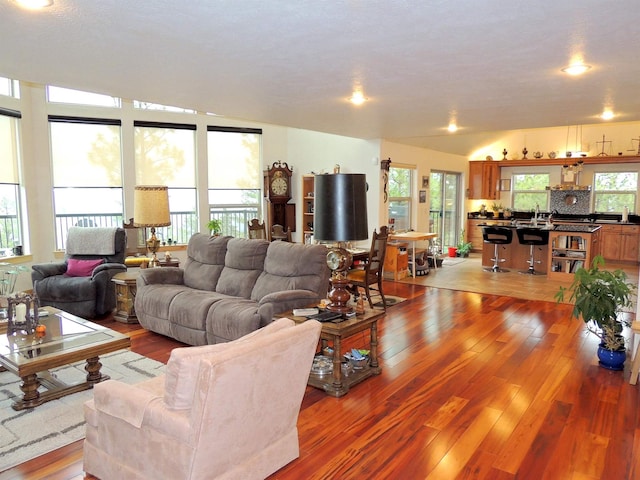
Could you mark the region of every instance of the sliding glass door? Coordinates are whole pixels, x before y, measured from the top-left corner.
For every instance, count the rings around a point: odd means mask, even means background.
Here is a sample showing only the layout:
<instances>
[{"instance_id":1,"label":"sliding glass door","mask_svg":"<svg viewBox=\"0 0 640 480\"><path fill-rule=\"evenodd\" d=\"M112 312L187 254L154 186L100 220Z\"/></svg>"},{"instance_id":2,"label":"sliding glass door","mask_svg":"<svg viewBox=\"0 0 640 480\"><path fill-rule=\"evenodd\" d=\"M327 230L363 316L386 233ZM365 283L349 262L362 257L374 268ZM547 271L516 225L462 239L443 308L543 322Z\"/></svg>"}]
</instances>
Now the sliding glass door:
<instances>
[{"instance_id":1,"label":"sliding glass door","mask_svg":"<svg viewBox=\"0 0 640 480\"><path fill-rule=\"evenodd\" d=\"M456 172L436 171L432 171L430 177L430 231L437 233L440 245L444 248L451 246L457 246L459 240L459 234L458 227L461 223L460 214L460 192L461 174Z\"/></svg>"}]
</instances>

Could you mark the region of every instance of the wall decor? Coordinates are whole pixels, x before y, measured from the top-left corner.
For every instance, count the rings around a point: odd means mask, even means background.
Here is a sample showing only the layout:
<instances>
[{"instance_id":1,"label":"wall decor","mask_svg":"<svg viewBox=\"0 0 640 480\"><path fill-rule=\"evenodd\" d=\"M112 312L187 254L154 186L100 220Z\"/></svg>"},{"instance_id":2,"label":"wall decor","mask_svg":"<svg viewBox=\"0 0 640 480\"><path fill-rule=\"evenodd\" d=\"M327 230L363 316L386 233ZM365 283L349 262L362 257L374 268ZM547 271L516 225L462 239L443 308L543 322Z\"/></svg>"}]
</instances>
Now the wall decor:
<instances>
[{"instance_id":1,"label":"wall decor","mask_svg":"<svg viewBox=\"0 0 640 480\"><path fill-rule=\"evenodd\" d=\"M426 203L426 190L420 190L419 193L419 203Z\"/></svg>"},{"instance_id":2,"label":"wall decor","mask_svg":"<svg viewBox=\"0 0 640 480\"><path fill-rule=\"evenodd\" d=\"M422 188L427 189L429 188L429 176L423 176L422 179Z\"/></svg>"},{"instance_id":3,"label":"wall decor","mask_svg":"<svg viewBox=\"0 0 640 480\"><path fill-rule=\"evenodd\" d=\"M501 179L499 183L499 190L502 191L510 191L511 189L511 180L509 179Z\"/></svg>"}]
</instances>

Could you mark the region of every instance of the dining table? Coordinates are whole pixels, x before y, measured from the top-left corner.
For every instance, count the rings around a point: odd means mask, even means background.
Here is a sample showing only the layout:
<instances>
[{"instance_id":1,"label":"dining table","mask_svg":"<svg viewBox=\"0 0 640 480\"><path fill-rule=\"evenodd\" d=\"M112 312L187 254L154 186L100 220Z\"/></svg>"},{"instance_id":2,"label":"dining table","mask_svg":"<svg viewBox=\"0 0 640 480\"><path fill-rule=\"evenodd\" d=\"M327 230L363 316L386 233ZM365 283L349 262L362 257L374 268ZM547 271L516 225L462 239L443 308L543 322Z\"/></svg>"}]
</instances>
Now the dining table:
<instances>
[{"instance_id":1,"label":"dining table","mask_svg":"<svg viewBox=\"0 0 640 480\"><path fill-rule=\"evenodd\" d=\"M393 233L389 235L389 239L392 240L411 242L412 254L412 259L413 259L411 272L414 279L416 276L416 243L420 241L429 241L432 239L437 237L437 233L431 232L423 232L409 231L407 232L397 233ZM435 266L435 260L434 263Z\"/></svg>"}]
</instances>

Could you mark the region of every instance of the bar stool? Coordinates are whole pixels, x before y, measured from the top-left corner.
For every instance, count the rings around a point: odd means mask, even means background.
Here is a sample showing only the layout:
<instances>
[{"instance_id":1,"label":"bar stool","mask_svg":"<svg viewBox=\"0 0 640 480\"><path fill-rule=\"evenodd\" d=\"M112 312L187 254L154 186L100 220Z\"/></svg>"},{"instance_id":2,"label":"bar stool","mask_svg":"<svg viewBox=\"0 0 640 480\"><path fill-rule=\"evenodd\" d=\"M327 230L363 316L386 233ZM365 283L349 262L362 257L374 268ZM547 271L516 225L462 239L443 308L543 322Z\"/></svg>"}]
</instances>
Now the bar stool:
<instances>
[{"instance_id":1,"label":"bar stool","mask_svg":"<svg viewBox=\"0 0 640 480\"><path fill-rule=\"evenodd\" d=\"M543 246L548 244L549 236L549 230L544 230L536 228L525 228L517 228L517 234L520 244L526 245L530 245L530 257L527 262L529 265L528 270L519 272L523 274L532 274L530 275L540 274L540 272L536 272L534 266L535 263L542 264L541 260L535 260L535 246Z\"/></svg>"},{"instance_id":2,"label":"bar stool","mask_svg":"<svg viewBox=\"0 0 640 480\"><path fill-rule=\"evenodd\" d=\"M492 267L483 269L486 271L493 272L507 272L508 270L500 268L499 264L506 260L499 258L499 251L498 249L499 245L504 245L512 243L513 233L511 228L491 227L482 227L484 243L493 244L494 246L494 258L490 259L494 262Z\"/></svg>"}]
</instances>

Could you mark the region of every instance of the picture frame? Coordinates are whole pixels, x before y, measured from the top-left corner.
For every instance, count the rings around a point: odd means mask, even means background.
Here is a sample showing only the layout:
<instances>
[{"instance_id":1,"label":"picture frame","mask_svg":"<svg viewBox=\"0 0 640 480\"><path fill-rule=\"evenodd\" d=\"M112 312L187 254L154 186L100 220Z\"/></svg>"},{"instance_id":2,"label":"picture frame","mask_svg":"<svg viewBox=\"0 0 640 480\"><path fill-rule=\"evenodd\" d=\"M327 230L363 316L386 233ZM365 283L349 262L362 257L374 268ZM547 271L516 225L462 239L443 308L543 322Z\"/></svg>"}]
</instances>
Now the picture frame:
<instances>
[{"instance_id":1,"label":"picture frame","mask_svg":"<svg viewBox=\"0 0 640 480\"><path fill-rule=\"evenodd\" d=\"M501 179L499 183L499 190L502 191L510 191L511 189L511 180L509 179Z\"/></svg>"},{"instance_id":2,"label":"picture frame","mask_svg":"<svg viewBox=\"0 0 640 480\"><path fill-rule=\"evenodd\" d=\"M426 190L420 190L419 193L419 203L426 203Z\"/></svg>"},{"instance_id":3,"label":"picture frame","mask_svg":"<svg viewBox=\"0 0 640 480\"><path fill-rule=\"evenodd\" d=\"M422 188L424 189L428 189L429 187L429 176L423 176L422 179Z\"/></svg>"}]
</instances>

